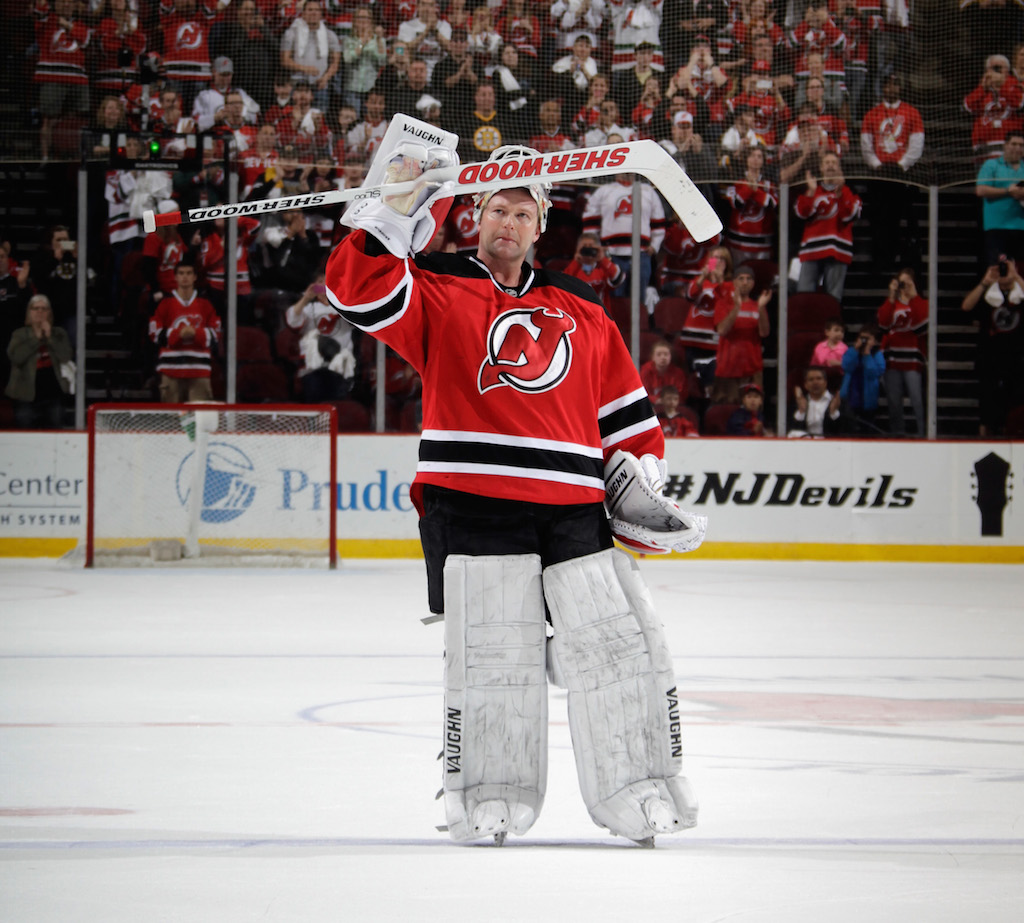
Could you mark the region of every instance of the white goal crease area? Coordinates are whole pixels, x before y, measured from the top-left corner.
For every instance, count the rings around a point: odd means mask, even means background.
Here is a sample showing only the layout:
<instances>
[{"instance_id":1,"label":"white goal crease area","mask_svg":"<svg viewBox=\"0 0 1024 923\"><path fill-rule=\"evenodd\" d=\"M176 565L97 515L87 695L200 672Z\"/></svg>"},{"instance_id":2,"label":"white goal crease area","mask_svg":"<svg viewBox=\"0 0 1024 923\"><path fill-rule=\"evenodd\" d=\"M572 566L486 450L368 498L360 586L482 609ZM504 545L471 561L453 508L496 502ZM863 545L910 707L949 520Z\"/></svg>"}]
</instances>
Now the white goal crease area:
<instances>
[{"instance_id":1,"label":"white goal crease area","mask_svg":"<svg viewBox=\"0 0 1024 923\"><path fill-rule=\"evenodd\" d=\"M337 559L336 410L331 405L151 404L97 404L90 408L88 423L88 474L85 566L177 565L334 567Z\"/></svg>"}]
</instances>

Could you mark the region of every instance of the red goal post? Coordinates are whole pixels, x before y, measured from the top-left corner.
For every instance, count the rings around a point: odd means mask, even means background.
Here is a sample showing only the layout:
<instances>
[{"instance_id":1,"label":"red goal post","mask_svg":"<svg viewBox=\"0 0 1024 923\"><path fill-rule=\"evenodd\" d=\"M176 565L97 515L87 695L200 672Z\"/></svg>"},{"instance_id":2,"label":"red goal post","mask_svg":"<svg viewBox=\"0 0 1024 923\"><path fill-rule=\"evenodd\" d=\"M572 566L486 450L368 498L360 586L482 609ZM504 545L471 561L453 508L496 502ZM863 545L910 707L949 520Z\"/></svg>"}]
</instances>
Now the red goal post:
<instances>
[{"instance_id":1,"label":"red goal post","mask_svg":"<svg viewBox=\"0 0 1024 923\"><path fill-rule=\"evenodd\" d=\"M333 405L212 404L97 404L89 407L86 539L86 566L178 565L335 567L337 559L337 414Z\"/></svg>"}]
</instances>

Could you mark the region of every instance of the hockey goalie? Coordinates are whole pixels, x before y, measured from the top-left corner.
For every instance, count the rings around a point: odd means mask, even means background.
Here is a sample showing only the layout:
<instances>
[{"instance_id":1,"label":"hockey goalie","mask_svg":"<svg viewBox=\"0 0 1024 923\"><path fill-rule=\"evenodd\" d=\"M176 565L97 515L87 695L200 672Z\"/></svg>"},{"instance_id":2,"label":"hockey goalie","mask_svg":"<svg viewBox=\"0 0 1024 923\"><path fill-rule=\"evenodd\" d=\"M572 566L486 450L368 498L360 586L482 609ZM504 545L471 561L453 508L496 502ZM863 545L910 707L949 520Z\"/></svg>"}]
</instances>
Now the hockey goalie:
<instances>
[{"instance_id":1,"label":"hockey goalie","mask_svg":"<svg viewBox=\"0 0 1024 923\"><path fill-rule=\"evenodd\" d=\"M415 368L423 380L423 429L412 497L419 513L431 611L443 616L445 638L443 792L448 834L459 843L528 832L541 811L546 786L548 674L568 689L569 720L581 792L594 823L640 844L696 825L697 803L681 771L676 684L663 630L633 559L613 542L650 554L694 550L703 540L706 520L683 511L663 494L663 434L621 336L588 285L560 273L532 267L527 255L546 227L549 189L540 182L476 194L474 205L481 238L475 257L429 251L453 198L452 184L428 185L401 196L369 196L352 204L341 221L353 230L333 252L326 268L330 301L344 318L389 344ZM408 181L433 168L457 164L457 136L400 114L391 121L365 185ZM521 147L498 147L491 160L531 153Z\"/></svg>"}]
</instances>

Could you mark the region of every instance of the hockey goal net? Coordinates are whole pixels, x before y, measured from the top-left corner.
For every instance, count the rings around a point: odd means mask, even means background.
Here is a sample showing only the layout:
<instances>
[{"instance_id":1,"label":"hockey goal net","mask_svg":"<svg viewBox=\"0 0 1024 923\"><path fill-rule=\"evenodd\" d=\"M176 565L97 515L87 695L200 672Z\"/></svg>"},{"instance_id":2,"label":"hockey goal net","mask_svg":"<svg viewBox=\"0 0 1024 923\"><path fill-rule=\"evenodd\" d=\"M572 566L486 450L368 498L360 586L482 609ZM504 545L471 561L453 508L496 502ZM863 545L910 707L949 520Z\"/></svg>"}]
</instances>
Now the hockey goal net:
<instances>
[{"instance_id":1,"label":"hockey goal net","mask_svg":"<svg viewBox=\"0 0 1024 923\"><path fill-rule=\"evenodd\" d=\"M91 406L88 421L88 492L86 566L148 564L172 564L336 566L336 411L332 406L109 404Z\"/></svg>"}]
</instances>

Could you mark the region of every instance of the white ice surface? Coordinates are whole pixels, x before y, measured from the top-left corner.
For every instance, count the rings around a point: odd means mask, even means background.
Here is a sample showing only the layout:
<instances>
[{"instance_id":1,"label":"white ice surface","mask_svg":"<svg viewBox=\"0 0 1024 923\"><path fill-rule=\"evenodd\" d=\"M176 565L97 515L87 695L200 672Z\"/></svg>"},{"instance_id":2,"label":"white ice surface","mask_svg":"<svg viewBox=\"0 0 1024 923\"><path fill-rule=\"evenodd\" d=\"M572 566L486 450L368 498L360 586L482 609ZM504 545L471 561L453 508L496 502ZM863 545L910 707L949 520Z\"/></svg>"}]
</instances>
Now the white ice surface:
<instances>
[{"instance_id":1,"label":"white ice surface","mask_svg":"<svg viewBox=\"0 0 1024 923\"><path fill-rule=\"evenodd\" d=\"M644 850L594 827L578 796L562 693L552 691L549 784L544 811L529 835L493 845L456 846L434 828L445 821L439 801L441 626L419 624L426 612L423 564L415 561L348 562L338 571L82 571L30 562L6 562L0 571L0 918L15 923L116 923L274 921L645 921L1000 923L1024 919L1024 568L1012 566L656 561L641 564L668 632L683 698L685 769L702 803L699 827Z\"/></svg>"}]
</instances>

